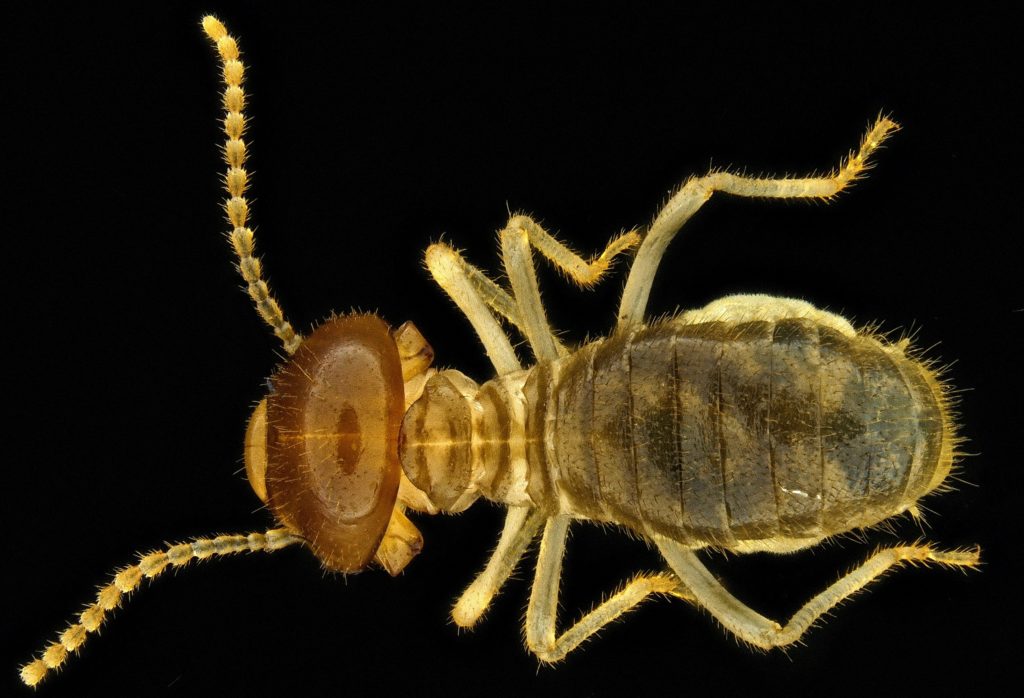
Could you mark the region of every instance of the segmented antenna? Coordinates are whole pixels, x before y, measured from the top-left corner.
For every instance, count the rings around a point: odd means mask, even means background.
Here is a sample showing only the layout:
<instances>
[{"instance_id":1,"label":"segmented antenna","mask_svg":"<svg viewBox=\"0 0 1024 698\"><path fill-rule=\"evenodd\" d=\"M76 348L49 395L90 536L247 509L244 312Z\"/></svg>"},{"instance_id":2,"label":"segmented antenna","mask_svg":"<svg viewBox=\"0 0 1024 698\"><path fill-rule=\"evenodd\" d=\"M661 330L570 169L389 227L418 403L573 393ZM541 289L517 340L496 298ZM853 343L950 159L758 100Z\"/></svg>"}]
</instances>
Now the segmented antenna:
<instances>
[{"instance_id":1,"label":"segmented antenna","mask_svg":"<svg viewBox=\"0 0 1024 698\"><path fill-rule=\"evenodd\" d=\"M225 212L232 228L228 235L238 258L238 269L246 283L248 292L262 318L273 328L275 335L281 339L288 354L293 354L303 339L285 319L280 306L271 294L267 283L263 280L261 263L254 253L254 232L247 226L248 204L245 195L248 179L245 163L247 151L243 136L246 124L244 113L245 94L243 89L244 71L237 43L219 20L212 16L207 16L201 21L204 31L214 43L221 58L225 86L223 94L225 144L223 153L227 168L224 180L228 197L225 202Z\"/></svg>"},{"instance_id":2,"label":"segmented antenna","mask_svg":"<svg viewBox=\"0 0 1024 698\"><path fill-rule=\"evenodd\" d=\"M96 600L79 614L77 620L61 633L58 640L48 645L38 658L21 667L19 676L26 685L35 686L51 671L63 665L70 653L75 652L82 646L90 634L99 630L109 612L120 606L123 596L136 590L144 578L155 578L170 568L181 568L191 561L244 552L271 552L303 541L303 539L286 529L273 529L264 533L251 533L247 535L224 535L213 538L200 538L139 556L137 564L118 570L110 583L99 588Z\"/></svg>"}]
</instances>

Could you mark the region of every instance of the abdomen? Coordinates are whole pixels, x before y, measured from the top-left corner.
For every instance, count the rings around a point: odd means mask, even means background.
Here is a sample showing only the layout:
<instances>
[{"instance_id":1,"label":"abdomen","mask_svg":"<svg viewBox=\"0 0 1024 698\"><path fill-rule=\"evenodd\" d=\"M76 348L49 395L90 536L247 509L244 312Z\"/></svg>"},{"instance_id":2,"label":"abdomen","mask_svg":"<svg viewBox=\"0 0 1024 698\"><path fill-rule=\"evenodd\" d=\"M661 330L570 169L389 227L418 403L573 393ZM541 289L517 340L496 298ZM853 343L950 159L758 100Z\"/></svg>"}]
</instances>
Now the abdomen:
<instances>
[{"instance_id":1,"label":"abdomen","mask_svg":"<svg viewBox=\"0 0 1024 698\"><path fill-rule=\"evenodd\" d=\"M953 438L938 380L923 364L868 335L848 335L804 318L769 322L684 324L671 321L590 344L557 364L547 404L549 468L561 497L574 512L590 519L620 523L643 533L656 532L686 543L731 546L770 539L815 539L875 523L904 510L940 483L951 467Z\"/></svg>"}]
</instances>

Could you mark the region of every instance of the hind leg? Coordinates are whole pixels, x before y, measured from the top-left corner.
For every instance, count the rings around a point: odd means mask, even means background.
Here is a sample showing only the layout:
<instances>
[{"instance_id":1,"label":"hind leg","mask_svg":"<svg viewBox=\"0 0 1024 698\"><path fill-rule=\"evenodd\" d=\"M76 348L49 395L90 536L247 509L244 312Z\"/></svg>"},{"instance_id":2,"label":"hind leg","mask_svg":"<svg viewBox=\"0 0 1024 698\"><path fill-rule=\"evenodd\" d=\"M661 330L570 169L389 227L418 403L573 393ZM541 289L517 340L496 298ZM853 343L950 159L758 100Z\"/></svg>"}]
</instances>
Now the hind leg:
<instances>
[{"instance_id":1,"label":"hind leg","mask_svg":"<svg viewBox=\"0 0 1024 698\"><path fill-rule=\"evenodd\" d=\"M859 177L869 167L867 159L898 126L888 118L880 118L863 138L858 153L851 155L831 176L794 178L752 178L724 172L715 172L703 177L691 178L668 202L656 217L642 243L628 277L618 313L618 327L626 327L643 322L651 286L665 250L679 230L716 191L744 197L830 199Z\"/></svg>"},{"instance_id":2,"label":"hind leg","mask_svg":"<svg viewBox=\"0 0 1024 698\"><path fill-rule=\"evenodd\" d=\"M655 535L655 542L673 570L695 599L695 603L707 609L723 626L742 640L763 649L786 646L795 642L825 613L879 577L889 569L904 563L923 563L965 568L971 568L979 563L979 551L937 551L926 545L908 545L880 550L858 567L815 596L796 612L785 626L763 616L740 601L727 591L699 560L694 552L671 540Z\"/></svg>"}]
</instances>

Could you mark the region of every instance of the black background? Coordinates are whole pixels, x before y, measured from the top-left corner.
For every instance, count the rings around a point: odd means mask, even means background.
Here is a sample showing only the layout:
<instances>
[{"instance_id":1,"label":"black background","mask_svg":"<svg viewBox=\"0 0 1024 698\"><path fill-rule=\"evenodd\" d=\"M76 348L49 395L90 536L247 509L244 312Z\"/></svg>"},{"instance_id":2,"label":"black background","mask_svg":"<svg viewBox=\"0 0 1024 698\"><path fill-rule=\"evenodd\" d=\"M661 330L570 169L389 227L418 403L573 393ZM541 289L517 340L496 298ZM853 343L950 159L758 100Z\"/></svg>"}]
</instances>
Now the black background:
<instances>
[{"instance_id":1,"label":"black background","mask_svg":"<svg viewBox=\"0 0 1024 698\"><path fill-rule=\"evenodd\" d=\"M502 509L482 502L458 517L418 517L427 548L398 580L376 570L345 579L326 573L304 549L202 563L146 586L39 695L393 695L686 695L963 692L1009 677L1018 632L1020 475L1021 251L1019 80L1009 20L992 11L899 13L862 3L827 17L813 4L755 11L646 6L599 13L485 7L359 10L188 1L120 11L95 7L4 14L3 105L3 230L6 431L2 685L18 696L15 668L32 657L131 553L201 534L263 530L271 524L239 470L243 425L281 351L239 290L220 214L219 69L198 24L203 12L217 12L240 39L249 70L254 212L259 252L290 320L303 329L334 311L375 310L393 323L413 319L446 364L483 381L491 371L472 330L422 269L422 249L442 235L484 269L497 269L496 233L511 211L528 211L587 254L624 229L649 221L668 191L690 174L729 164L752 173L798 173L831 169L881 110L903 123L870 177L830 205L714 198L670 248L652 296L651 313L698 306L727 293L756 291L804 298L860 321L912 329L931 355L951 362L969 445L958 492L929 500L928 539L947 547L982 544L986 565L980 574L915 568L890 575L806 637L807 646L763 655L740 647L705 615L680 602L652 601L554 668L540 667L520 640L530 569L525 564L475 631L460 634L446 617L450 604L483 563L500 530ZM923 535L911 522L899 521L896 537L880 531L785 558L707 556L734 592L768 615L783 618L876 546ZM581 525L573 528L563 586L563 623L574 618L631 573L661 567L654 553L619 532ZM575 341L610 331L623 276L581 293L545 266L540 274L551 321Z\"/></svg>"}]
</instances>

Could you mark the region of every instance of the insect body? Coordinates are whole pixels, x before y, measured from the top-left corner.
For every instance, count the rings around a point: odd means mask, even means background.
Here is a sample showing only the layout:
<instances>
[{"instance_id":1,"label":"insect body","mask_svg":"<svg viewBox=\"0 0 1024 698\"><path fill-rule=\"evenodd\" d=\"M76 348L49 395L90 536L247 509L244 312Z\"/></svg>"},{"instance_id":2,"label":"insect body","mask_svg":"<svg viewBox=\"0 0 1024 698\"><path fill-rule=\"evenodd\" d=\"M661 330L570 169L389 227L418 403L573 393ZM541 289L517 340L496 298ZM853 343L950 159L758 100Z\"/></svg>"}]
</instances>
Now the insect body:
<instances>
[{"instance_id":1,"label":"insect body","mask_svg":"<svg viewBox=\"0 0 1024 698\"><path fill-rule=\"evenodd\" d=\"M878 523L907 507L945 478L951 466L953 439L940 388L928 371L900 350L842 327L802 317L800 304L790 301L792 316L772 320L689 322L681 317L591 343L565 357L489 382L480 390L461 375L457 382L436 375L405 417L402 460L407 474L439 507L461 509L468 490L510 505L537 506L591 520L622 524L643 535L659 534L690 546L712 546L744 551L806 546L835 533ZM518 438L524 442L520 473L515 475L511 444ZM513 416L518 408L522 424L513 427Z\"/></svg>"},{"instance_id":2,"label":"insect body","mask_svg":"<svg viewBox=\"0 0 1024 698\"><path fill-rule=\"evenodd\" d=\"M290 357L271 379L271 392L253 413L246 436L246 470L254 491L273 513L280 527L269 532L195 540L141 556L137 564L121 570L71 626L20 674L32 686L62 664L142 580L198 558L304 544L332 571L357 572L375 563L396 575L422 550L422 537L404 512L461 512L481 496L508 506L506 522L492 557L452 608L454 622L468 628L478 621L535 537L542 538L526 618L526 644L543 662L557 662L601 628L652 594L668 594L705 608L732 634L760 648L794 643L822 614L893 566L909 560L970 568L978 563L978 550L941 552L921 543L883 549L804 605L784 626L760 615L732 596L696 557L698 549L791 552L909 511L945 481L956 455L957 442L945 385L903 342L892 344L804 301L755 295L731 296L663 321L645 323L646 300L660 260L672 237L715 191L750 197L828 199L865 170L868 157L897 126L884 117L871 127L857 152L829 177L753 178L718 172L690 180L670 199L643 236L631 231L615 239L592 261L583 260L526 216L513 216L500 235L508 291L443 244L430 245L425 258L432 276L471 322L498 374L481 386L456 370L434 371L430 345L409 322L394 330L372 314L332 318L303 339L288 323L262 278L248 219L243 73L236 42L214 17L202 22L224 61L227 210L240 272L261 315L281 338ZM620 524L654 543L669 570L635 578L563 633L557 627L558 586L568 526L577 519ZM534 248L583 286L600 281L616 256L636 248L612 335L575 349L563 345L548 326L533 267ZM523 333L537 361L524 368L499 322L500 317Z\"/></svg>"},{"instance_id":3,"label":"insect body","mask_svg":"<svg viewBox=\"0 0 1024 698\"><path fill-rule=\"evenodd\" d=\"M428 383L428 394L415 403L406 418L404 464L414 483L430 494L455 482L472 481L490 499L563 511L579 518L621 524L643 535L658 534L689 546L748 550L802 547L834 533L877 523L917 499L945 478L951 464L950 435L936 384L918 364L871 338L842 333L801 316L739 323L667 321L593 343L561 359L532 368L525 377L494 381L466 400L449 388L451 408L438 426L471 425L473 410L479 411L479 453L472 453L472 438L445 441L446 456L437 454L436 428L424 428L422 417L445 390ZM509 442L508 400L523 401L526 472L518 484L511 474L509 456L500 452ZM471 478L474 463L479 463L480 477ZM432 478L431 467L446 469Z\"/></svg>"}]
</instances>

